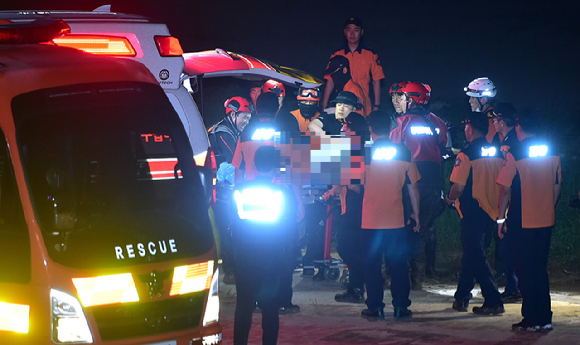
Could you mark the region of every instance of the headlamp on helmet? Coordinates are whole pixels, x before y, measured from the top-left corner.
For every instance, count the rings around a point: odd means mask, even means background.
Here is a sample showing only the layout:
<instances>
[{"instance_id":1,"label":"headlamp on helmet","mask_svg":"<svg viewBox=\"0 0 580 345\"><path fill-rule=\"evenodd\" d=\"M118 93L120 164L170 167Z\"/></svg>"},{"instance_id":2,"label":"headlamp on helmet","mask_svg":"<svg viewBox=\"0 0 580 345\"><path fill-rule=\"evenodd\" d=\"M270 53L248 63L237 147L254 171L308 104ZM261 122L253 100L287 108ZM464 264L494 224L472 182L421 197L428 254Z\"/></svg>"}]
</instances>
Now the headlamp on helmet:
<instances>
[{"instance_id":1,"label":"headlamp on helmet","mask_svg":"<svg viewBox=\"0 0 580 345\"><path fill-rule=\"evenodd\" d=\"M468 96L473 97L490 97L490 98L495 96L497 92L493 82L486 77L481 77L483 78L478 78L469 83L468 87L464 87L464 90Z\"/></svg>"}]
</instances>

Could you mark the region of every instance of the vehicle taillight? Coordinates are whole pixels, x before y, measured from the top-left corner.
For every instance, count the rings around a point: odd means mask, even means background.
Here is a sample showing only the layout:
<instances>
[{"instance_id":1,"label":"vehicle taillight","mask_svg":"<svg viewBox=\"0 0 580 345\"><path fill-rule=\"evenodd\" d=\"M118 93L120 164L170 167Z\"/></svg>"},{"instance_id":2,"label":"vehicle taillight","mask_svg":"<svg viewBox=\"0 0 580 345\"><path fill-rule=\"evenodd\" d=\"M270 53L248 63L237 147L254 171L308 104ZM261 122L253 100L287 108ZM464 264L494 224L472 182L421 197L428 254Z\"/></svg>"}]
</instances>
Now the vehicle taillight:
<instances>
[{"instance_id":1,"label":"vehicle taillight","mask_svg":"<svg viewBox=\"0 0 580 345\"><path fill-rule=\"evenodd\" d=\"M0 23L0 44L35 44L49 42L55 38L70 32L70 27L62 20L57 21L49 20L37 20L31 23L22 24L14 23L15 24Z\"/></svg>"},{"instance_id":2,"label":"vehicle taillight","mask_svg":"<svg viewBox=\"0 0 580 345\"><path fill-rule=\"evenodd\" d=\"M53 39L53 41L56 45L69 47L81 50L90 53L100 55L123 56L129 56L133 57L136 56L136 52L129 40L125 37L97 35L73 35L65 35L64 37Z\"/></svg>"},{"instance_id":3,"label":"vehicle taillight","mask_svg":"<svg viewBox=\"0 0 580 345\"><path fill-rule=\"evenodd\" d=\"M197 166L205 166L207 157L208 151L205 151L194 156L194 160Z\"/></svg>"},{"instance_id":4,"label":"vehicle taillight","mask_svg":"<svg viewBox=\"0 0 580 345\"><path fill-rule=\"evenodd\" d=\"M180 56L184 53L179 41L177 38L170 36L154 36L154 38L160 54L163 57L176 56Z\"/></svg>"},{"instance_id":5,"label":"vehicle taillight","mask_svg":"<svg viewBox=\"0 0 580 345\"><path fill-rule=\"evenodd\" d=\"M208 148L208 152L204 165L206 168L210 168L212 172L212 182L214 187L213 189L213 193L212 200L214 204L216 201L216 189L215 187L217 183L217 168L218 170L215 154L212 149L212 147Z\"/></svg>"}]
</instances>

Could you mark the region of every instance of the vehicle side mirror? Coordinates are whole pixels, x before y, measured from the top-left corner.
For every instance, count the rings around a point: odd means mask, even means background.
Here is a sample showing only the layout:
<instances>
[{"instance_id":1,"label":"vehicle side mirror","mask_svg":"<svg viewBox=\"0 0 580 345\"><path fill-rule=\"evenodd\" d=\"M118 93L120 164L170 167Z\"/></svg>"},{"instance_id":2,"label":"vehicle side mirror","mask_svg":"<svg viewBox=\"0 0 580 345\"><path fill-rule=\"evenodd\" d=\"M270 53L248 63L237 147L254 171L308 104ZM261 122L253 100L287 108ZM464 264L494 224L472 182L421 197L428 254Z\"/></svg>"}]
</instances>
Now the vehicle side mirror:
<instances>
[{"instance_id":1,"label":"vehicle side mirror","mask_svg":"<svg viewBox=\"0 0 580 345\"><path fill-rule=\"evenodd\" d=\"M197 167L198 172L200 177L200 179L204 188L205 196L208 206L210 205L213 198L213 193L214 189L213 182L213 173L211 168L203 167Z\"/></svg>"}]
</instances>

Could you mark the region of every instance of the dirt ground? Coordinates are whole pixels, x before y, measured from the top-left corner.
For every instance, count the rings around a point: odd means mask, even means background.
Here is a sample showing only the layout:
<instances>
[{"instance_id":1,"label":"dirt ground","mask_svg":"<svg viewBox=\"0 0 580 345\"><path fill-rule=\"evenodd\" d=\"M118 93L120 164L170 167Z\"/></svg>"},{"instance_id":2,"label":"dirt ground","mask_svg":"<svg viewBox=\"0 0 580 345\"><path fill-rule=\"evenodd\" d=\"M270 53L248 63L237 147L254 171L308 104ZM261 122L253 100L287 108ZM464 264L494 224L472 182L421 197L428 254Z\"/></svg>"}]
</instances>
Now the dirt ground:
<instances>
[{"instance_id":1,"label":"dirt ground","mask_svg":"<svg viewBox=\"0 0 580 345\"><path fill-rule=\"evenodd\" d=\"M278 344L323 344L327 345L350 344L493 344L499 345L524 344L580 344L580 296L577 277L564 273L558 276L558 285L565 282L573 285L569 288L552 286L552 303L554 331L546 335L527 332L511 332L511 324L521 321L520 304L505 304L506 312L499 316L479 316L471 313L471 306L481 305L483 301L476 287L470 306L470 311L466 313L457 312L451 309L456 281L454 274L455 266L448 269L439 269L441 275L439 279L424 281L421 290L411 292L413 319L405 322L395 321L392 317L392 309L389 289L385 290L386 321L368 322L360 317L360 311L365 308L365 304L351 304L334 302L334 295L344 291L339 282L324 281L319 283L301 275L301 269L294 272L294 303L301 307L300 313L280 316L280 330ZM235 306L235 286L221 283L220 288L221 312L220 322L223 328L223 345L233 344L233 325ZM261 314L255 312L250 337L250 344L261 344Z\"/></svg>"}]
</instances>

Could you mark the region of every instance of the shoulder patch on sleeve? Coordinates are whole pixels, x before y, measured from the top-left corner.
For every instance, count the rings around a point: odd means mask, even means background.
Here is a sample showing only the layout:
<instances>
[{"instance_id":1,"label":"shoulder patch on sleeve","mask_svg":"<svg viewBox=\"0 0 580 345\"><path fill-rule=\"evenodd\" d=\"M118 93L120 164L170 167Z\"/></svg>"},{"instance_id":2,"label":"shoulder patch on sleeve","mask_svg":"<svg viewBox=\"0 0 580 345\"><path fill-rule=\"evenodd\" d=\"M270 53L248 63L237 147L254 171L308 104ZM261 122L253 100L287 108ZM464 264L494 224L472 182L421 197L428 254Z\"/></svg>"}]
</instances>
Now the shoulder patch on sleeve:
<instances>
[{"instance_id":1,"label":"shoulder patch on sleeve","mask_svg":"<svg viewBox=\"0 0 580 345\"><path fill-rule=\"evenodd\" d=\"M457 157L456 162L455 160L455 165L453 166L457 167L460 166L462 161L461 161L460 157Z\"/></svg>"}]
</instances>

